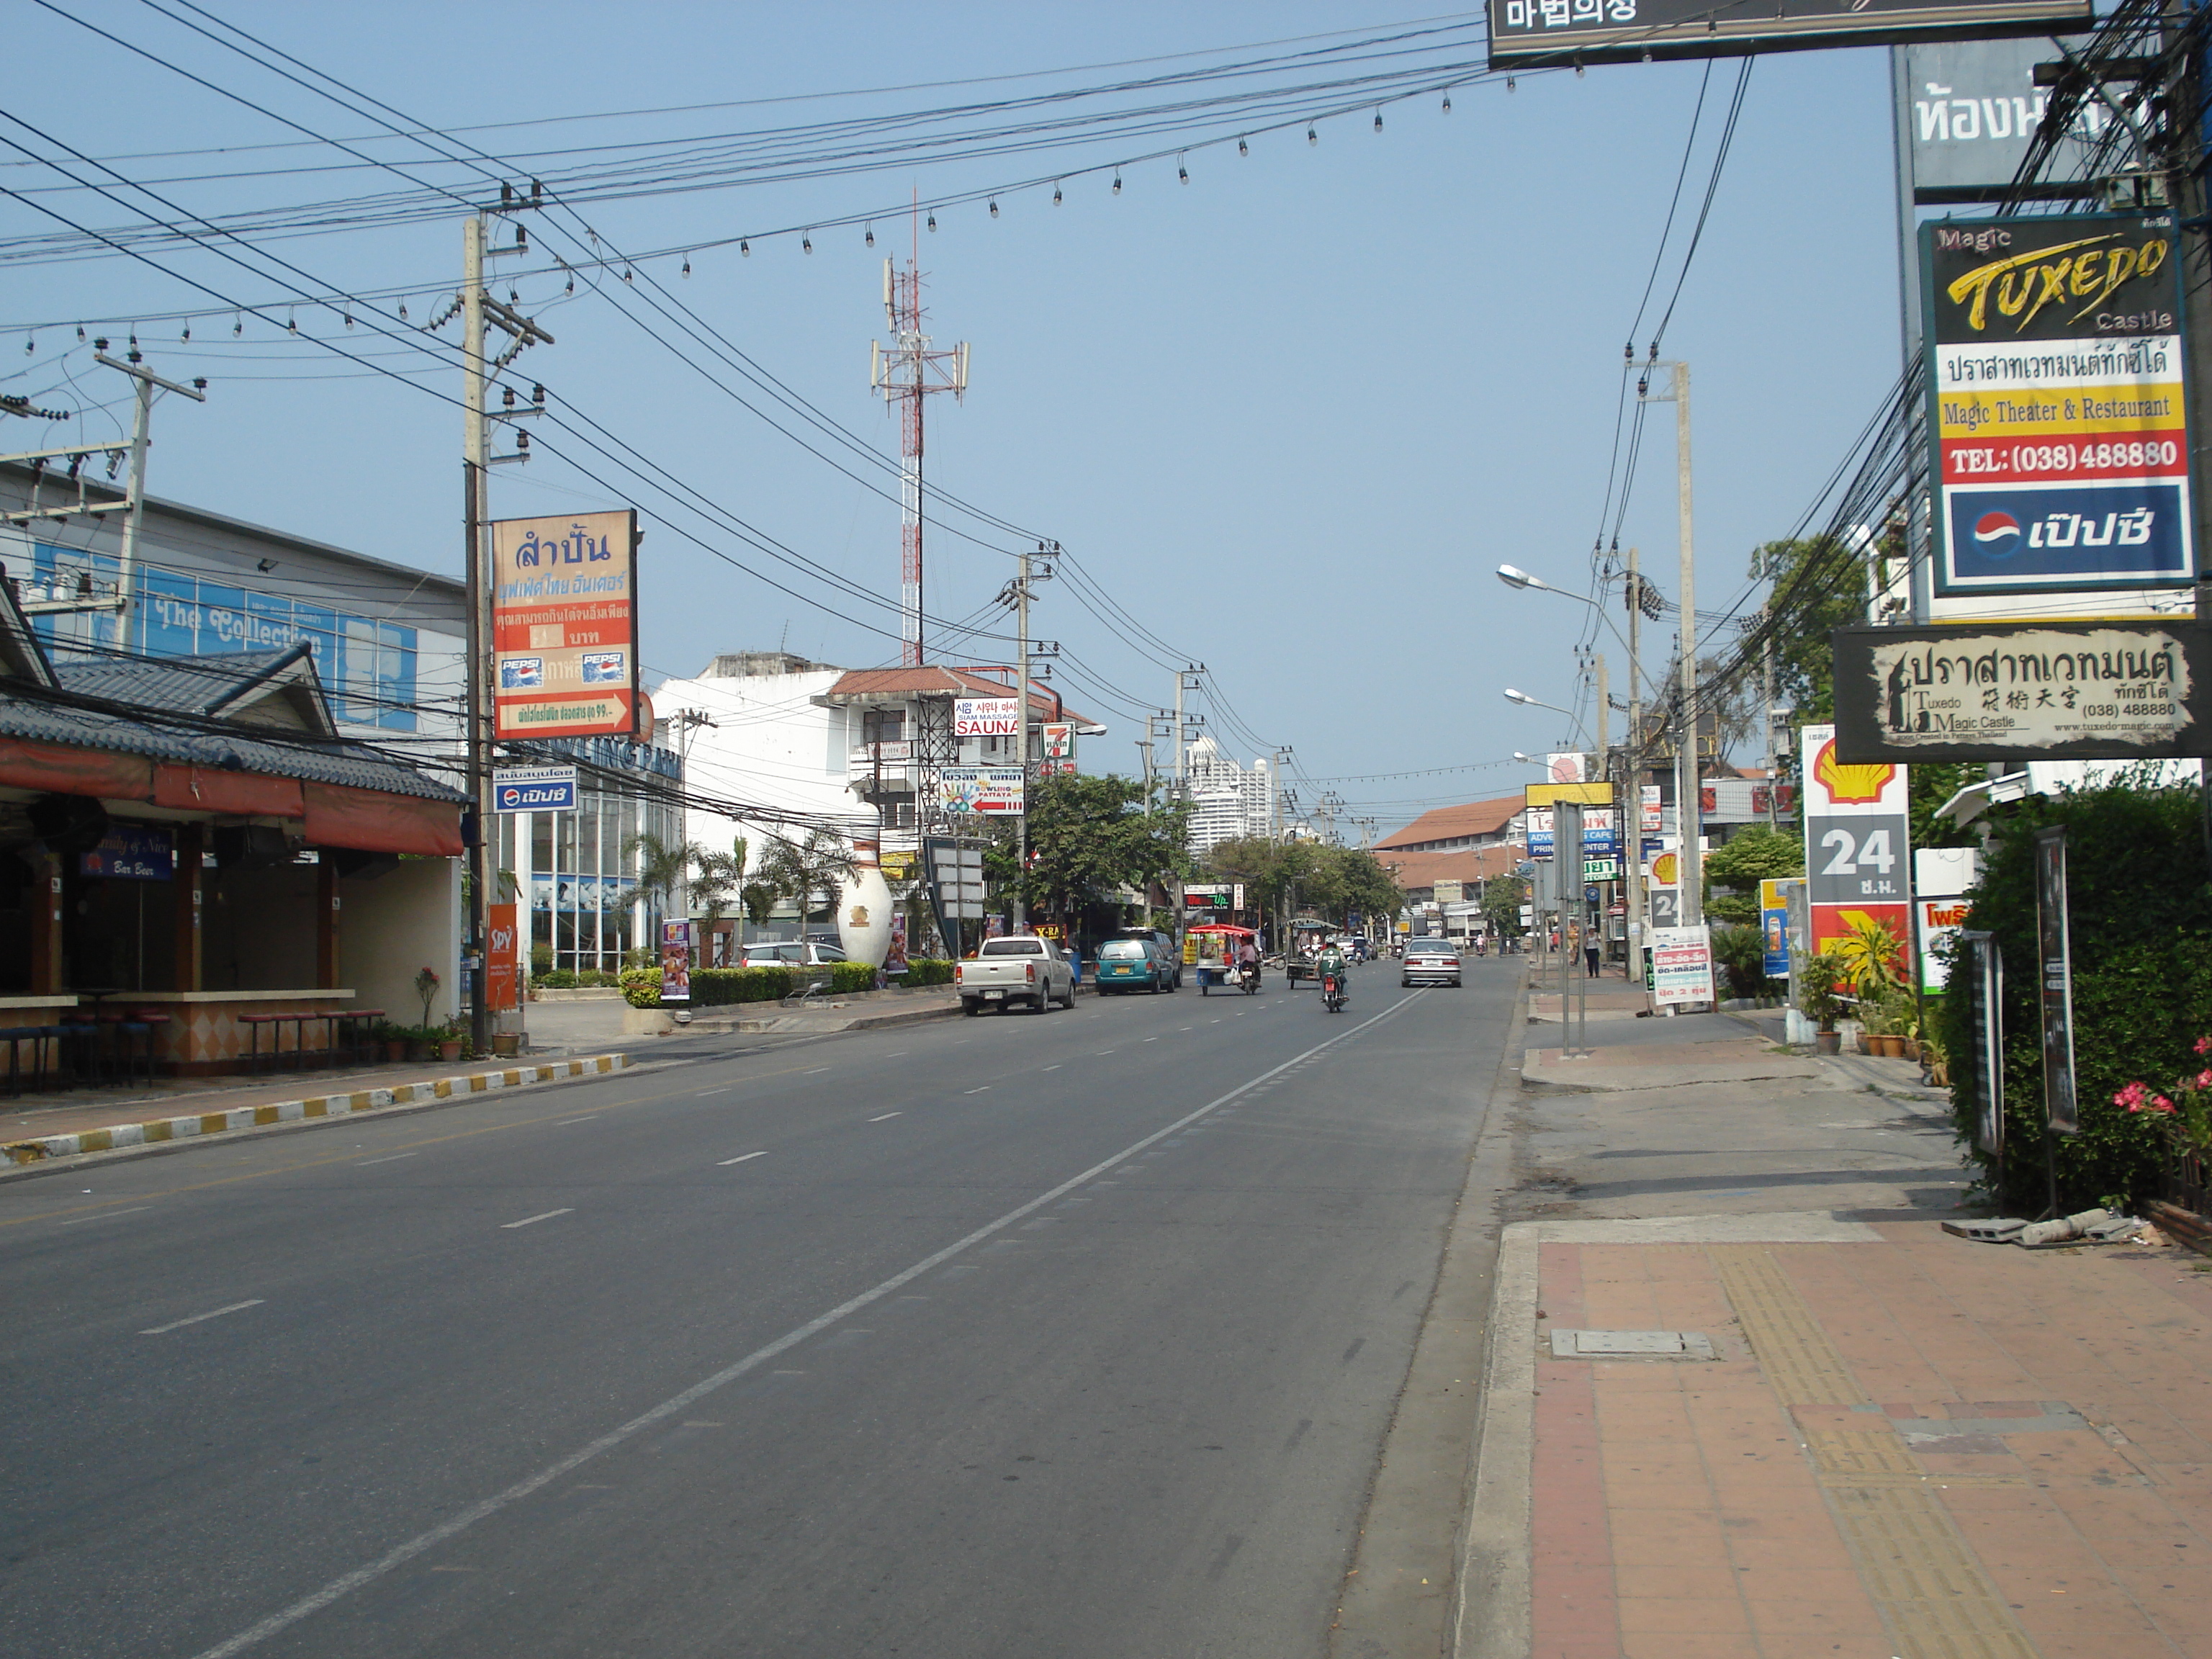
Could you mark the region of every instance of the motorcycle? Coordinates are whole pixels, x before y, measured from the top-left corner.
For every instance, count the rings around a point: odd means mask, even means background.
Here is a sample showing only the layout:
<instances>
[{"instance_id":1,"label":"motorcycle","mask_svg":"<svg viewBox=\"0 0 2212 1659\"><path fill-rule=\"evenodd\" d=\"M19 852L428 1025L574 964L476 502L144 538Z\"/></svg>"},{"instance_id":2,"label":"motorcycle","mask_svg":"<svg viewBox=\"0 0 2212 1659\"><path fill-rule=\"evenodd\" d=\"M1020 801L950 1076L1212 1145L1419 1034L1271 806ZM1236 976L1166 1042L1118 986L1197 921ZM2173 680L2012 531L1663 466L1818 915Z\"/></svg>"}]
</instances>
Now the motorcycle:
<instances>
[{"instance_id":1,"label":"motorcycle","mask_svg":"<svg viewBox=\"0 0 2212 1659\"><path fill-rule=\"evenodd\" d=\"M1334 1013L1341 1012L1348 1000L1343 981L1339 975L1330 974L1322 975L1322 1002L1326 1011Z\"/></svg>"},{"instance_id":2,"label":"motorcycle","mask_svg":"<svg viewBox=\"0 0 2212 1659\"><path fill-rule=\"evenodd\" d=\"M1261 980L1260 970L1257 963L1243 964L1239 970L1239 981L1244 993L1249 995L1256 994L1260 988Z\"/></svg>"}]
</instances>

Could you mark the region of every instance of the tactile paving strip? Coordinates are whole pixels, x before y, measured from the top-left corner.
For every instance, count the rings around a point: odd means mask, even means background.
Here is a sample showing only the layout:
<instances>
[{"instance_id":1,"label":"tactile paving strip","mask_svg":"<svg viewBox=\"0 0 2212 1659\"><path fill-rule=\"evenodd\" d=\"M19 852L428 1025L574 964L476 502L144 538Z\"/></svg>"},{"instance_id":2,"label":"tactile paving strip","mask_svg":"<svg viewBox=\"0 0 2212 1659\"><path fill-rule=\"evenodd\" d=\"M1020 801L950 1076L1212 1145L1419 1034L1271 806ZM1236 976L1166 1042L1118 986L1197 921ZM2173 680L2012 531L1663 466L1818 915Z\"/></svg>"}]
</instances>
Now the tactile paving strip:
<instances>
[{"instance_id":1,"label":"tactile paving strip","mask_svg":"<svg viewBox=\"0 0 2212 1659\"><path fill-rule=\"evenodd\" d=\"M1927 1474L1884 1419L1874 1418L1868 1433L1837 1429L1802 1429L1806 1448L1829 1498L1832 1517L1853 1556L1861 1582L1881 1610L1902 1659L2037 1659L2037 1650L2011 1618L2009 1608L1929 1486ZM1767 1248L1715 1245L1707 1251L1761 1370L1784 1406L1855 1406L1867 1403L1848 1368Z\"/></svg>"}]
</instances>

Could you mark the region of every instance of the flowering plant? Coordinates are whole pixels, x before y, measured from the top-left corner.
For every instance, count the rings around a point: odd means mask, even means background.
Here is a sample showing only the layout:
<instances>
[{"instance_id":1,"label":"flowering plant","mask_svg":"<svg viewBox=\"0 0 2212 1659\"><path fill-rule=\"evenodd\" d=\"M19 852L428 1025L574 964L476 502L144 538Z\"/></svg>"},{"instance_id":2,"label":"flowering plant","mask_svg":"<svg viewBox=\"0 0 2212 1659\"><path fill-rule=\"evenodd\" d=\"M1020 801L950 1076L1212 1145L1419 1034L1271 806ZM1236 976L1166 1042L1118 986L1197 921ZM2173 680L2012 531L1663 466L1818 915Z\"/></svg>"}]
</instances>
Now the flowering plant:
<instances>
[{"instance_id":1,"label":"flowering plant","mask_svg":"<svg viewBox=\"0 0 2212 1659\"><path fill-rule=\"evenodd\" d=\"M2160 1092L2139 1080L2130 1081L2112 1097L2114 1104L2139 1117L2172 1143L2178 1153L2201 1157L2212 1150L2212 1036L2198 1037L2193 1050L2205 1068L2178 1078Z\"/></svg>"},{"instance_id":2,"label":"flowering plant","mask_svg":"<svg viewBox=\"0 0 2212 1659\"><path fill-rule=\"evenodd\" d=\"M415 977L414 985L423 1007L423 1027L428 1028L431 1024L431 1007L441 982L440 977L433 968L426 965L420 969Z\"/></svg>"}]
</instances>

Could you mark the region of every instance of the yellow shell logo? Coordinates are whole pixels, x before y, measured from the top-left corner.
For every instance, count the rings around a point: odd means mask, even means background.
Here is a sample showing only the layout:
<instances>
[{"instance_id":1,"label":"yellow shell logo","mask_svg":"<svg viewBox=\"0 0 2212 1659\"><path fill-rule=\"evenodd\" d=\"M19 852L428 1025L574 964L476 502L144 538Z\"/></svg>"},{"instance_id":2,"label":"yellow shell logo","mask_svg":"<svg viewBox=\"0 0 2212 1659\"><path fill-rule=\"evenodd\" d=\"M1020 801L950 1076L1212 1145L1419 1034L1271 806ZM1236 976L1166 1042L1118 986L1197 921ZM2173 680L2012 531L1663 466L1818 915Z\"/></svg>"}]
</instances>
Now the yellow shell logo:
<instances>
[{"instance_id":1,"label":"yellow shell logo","mask_svg":"<svg viewBox=\"0 0 2212 1659\"><path fill-rule=\"evenodd\" d=\"M1835 745L1832 738L1818 753L1812 774L1827 792L1832 801L1836 805L1877 803L1897 770L1892 763L1845 764L1837 762L1834 753Z\"/></svg>"},{"instance_id":2,"label":"yellow shell logo","mask_svg":"<svg viewBox=\"0 0 2212 1659\"><path fill-rule=\"evenodd\" d=\"M1651 880L1657 885L1671 887L1679 884L1679 857L1677 854L1669 852L1659 854L1653 861L1651 867Z\"/></svg>"}]
</instances>

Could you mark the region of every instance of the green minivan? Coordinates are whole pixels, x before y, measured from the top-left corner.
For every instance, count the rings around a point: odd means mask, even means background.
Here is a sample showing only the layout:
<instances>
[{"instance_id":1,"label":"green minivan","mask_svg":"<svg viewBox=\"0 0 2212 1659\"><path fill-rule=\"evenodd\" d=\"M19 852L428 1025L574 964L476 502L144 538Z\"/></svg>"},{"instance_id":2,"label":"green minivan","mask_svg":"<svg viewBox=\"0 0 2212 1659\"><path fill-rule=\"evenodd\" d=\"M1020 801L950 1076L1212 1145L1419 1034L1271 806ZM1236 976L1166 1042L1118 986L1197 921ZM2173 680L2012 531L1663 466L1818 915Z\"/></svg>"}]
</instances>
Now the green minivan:
<instances>
[{"instance_id":1,"label":"green minivan","mask_svg":"<svg viewBox=\"0 0 2212 1659\"><path fill-rule=\"evenodd\" d=\"M1100 994L1120 994L1142 990L1153 994L1173 989L1176 972L1163 961L1160 949L1148 939L1122 938L1105 940L1098 947L1096 965L1096 986Z\"/></svg>"}]
</instances>

